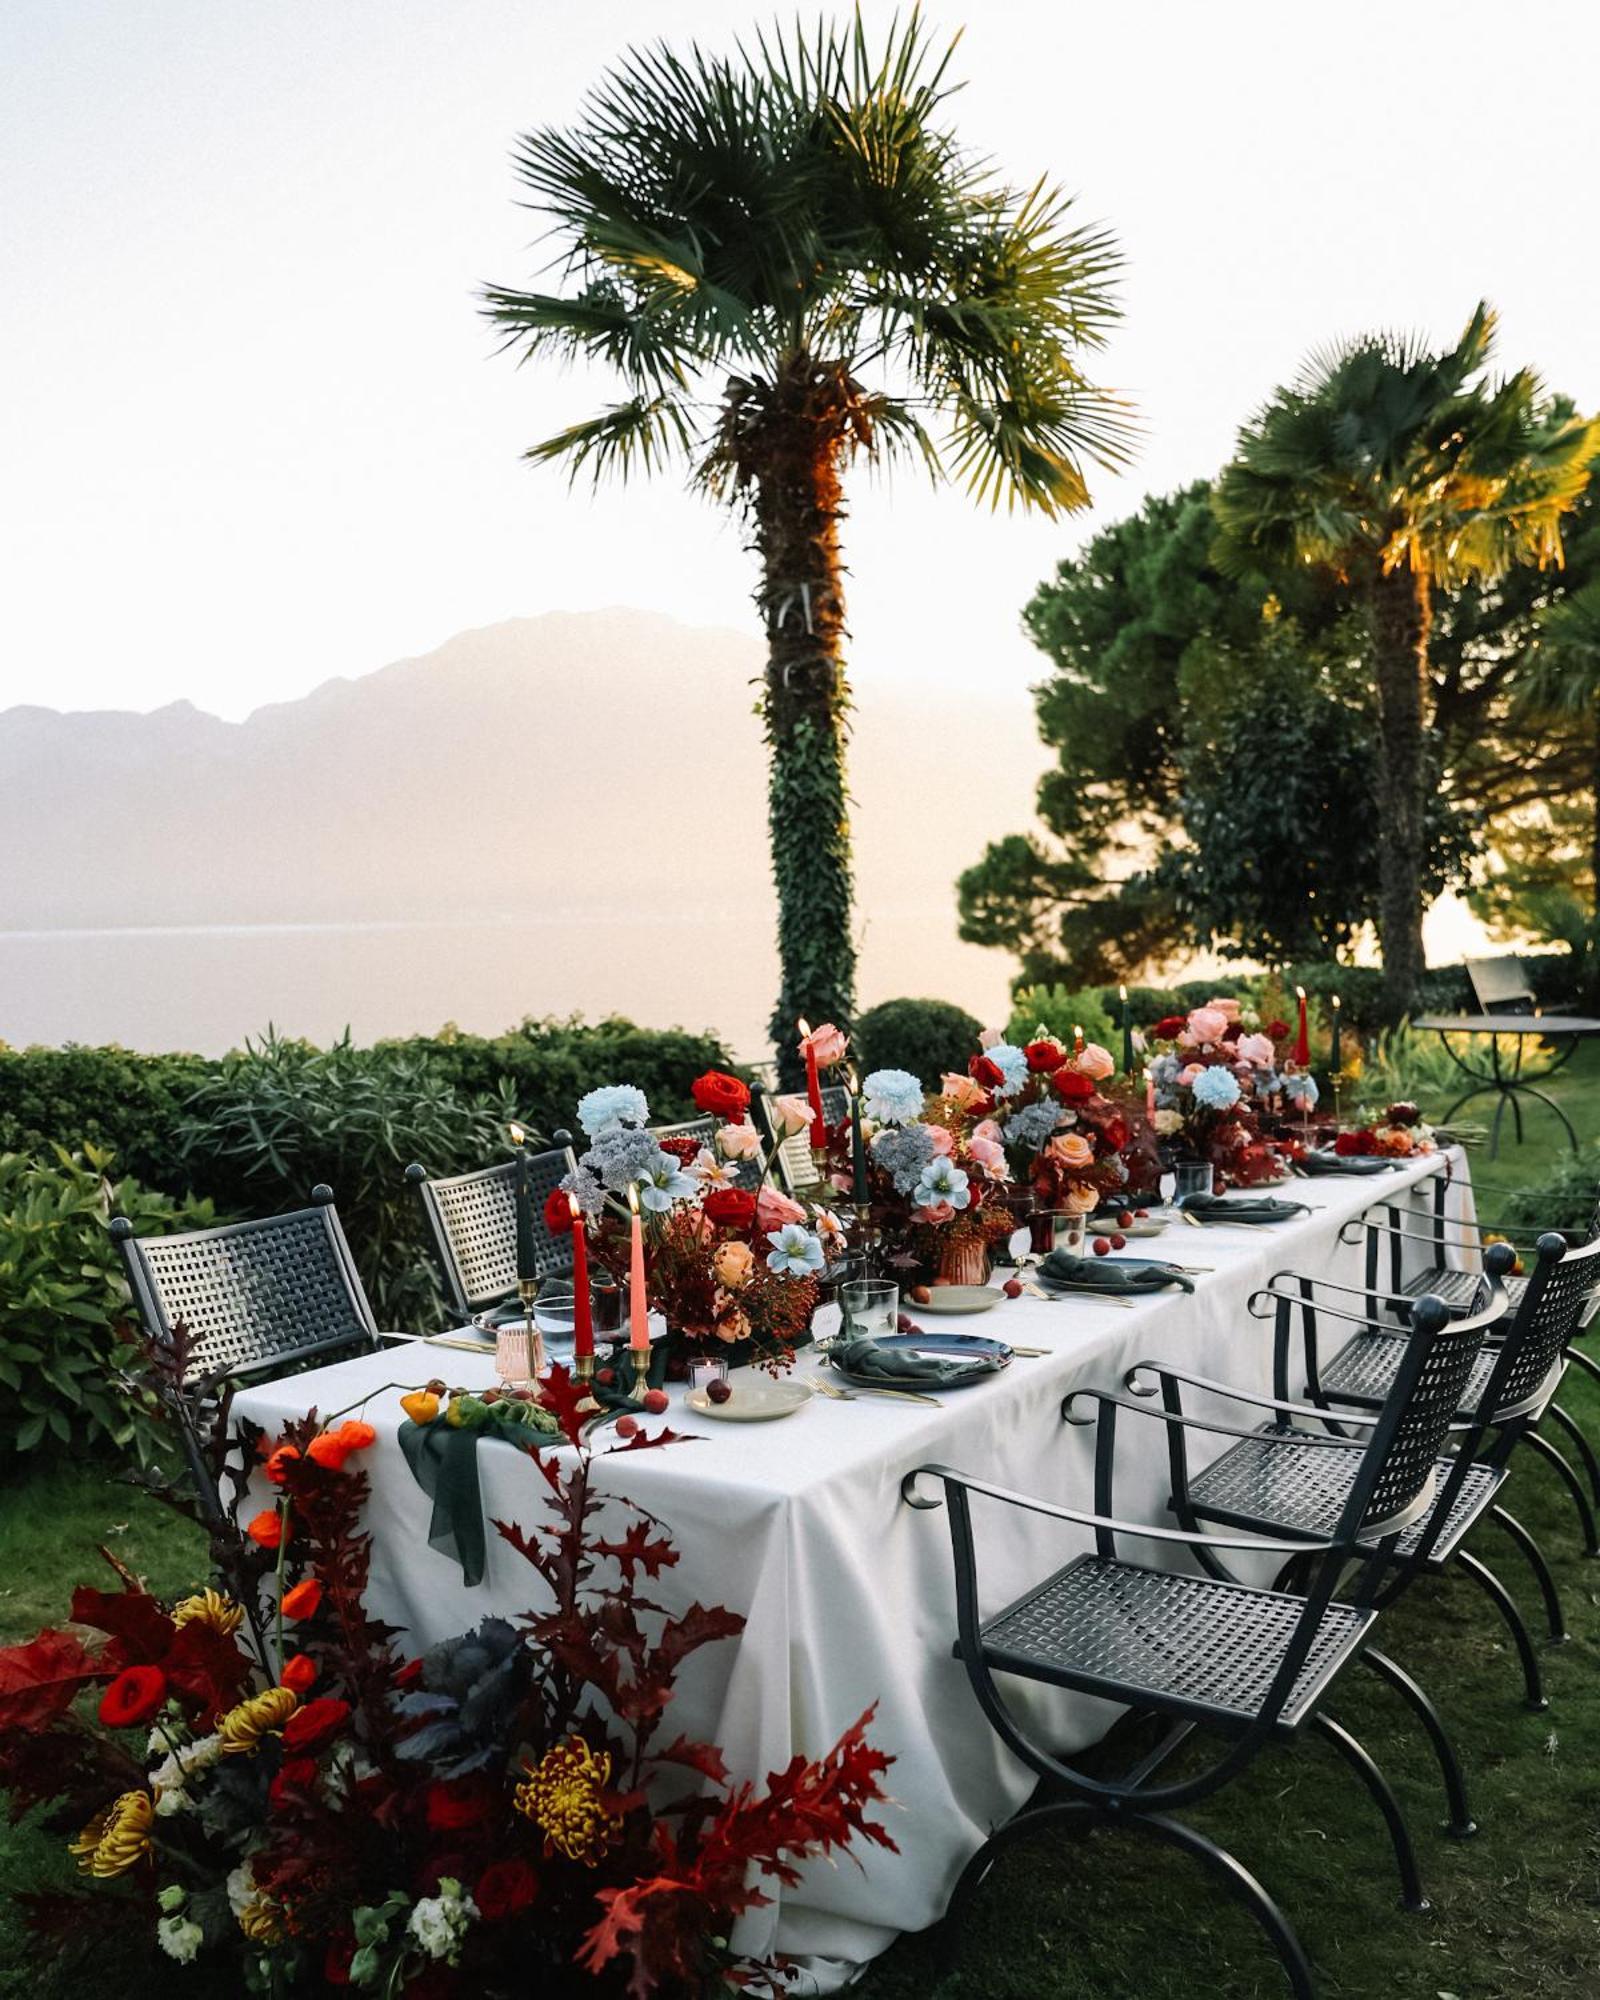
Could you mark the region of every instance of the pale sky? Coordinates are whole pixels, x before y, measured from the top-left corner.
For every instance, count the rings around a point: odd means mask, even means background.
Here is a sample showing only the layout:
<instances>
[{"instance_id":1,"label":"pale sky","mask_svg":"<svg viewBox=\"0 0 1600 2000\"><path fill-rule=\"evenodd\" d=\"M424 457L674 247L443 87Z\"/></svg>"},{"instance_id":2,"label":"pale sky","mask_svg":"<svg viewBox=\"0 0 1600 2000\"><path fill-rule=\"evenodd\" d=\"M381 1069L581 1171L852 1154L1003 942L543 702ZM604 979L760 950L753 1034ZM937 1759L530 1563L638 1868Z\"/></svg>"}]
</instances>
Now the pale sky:
<instances>
[{"instance_id":1,"label":"pale sky","mask_svg":"<svg viewBox=\"0 0 1600 2000\"><path fill-rule=\"evenodd\" d=\"M600 386L496 359L473 302L481 281L528 282L537 267L507 157L518 131L561 120L624 44L657 36L722 45L769 11L746 0L278 0L6 0L0 11L0 550L0 701L149 709L181 696L227 716L429 649L456 631L515 615L620 603L752 630L752 567L735 526L670 483L572 498L561 474L520 464L520 449L606 399ZM1532 364L1589 409L1600 403L1600 291L1592 242L1600 159L1600 11L1587 0L1346 0L1339 4L967 0L926 10L936 27L961 25L962 129L1021 180L1049 174L1119 235L1127 257L1124 325L1094 367L1138 401L1147 438L1132 474L1095 485L1100 520L1220 464L1240 421L1315 343L1381 323L1452 336L1481 294L1501 308L1503 361ZM1031 587L1090 525L987 516L906 476L891 489L857 480L848 532L856 684L933 674L973 689L1022 688L1041 668L1016 626Z\"/></svg>"}]
</instances>

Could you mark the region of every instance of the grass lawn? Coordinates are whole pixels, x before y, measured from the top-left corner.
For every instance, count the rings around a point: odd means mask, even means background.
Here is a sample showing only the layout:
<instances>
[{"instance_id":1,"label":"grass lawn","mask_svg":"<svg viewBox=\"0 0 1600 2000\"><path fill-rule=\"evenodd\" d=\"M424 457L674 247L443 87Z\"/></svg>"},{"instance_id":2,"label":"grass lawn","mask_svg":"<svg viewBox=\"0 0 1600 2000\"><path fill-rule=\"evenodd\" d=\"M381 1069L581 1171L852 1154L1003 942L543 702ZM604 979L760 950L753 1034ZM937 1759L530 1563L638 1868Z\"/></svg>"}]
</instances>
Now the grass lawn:
<instances>
[{"instance_id":1,"label":"grass lawn","mask_svg":"<svg viewBox=\"0 0 1600 2000\"><path fill-rule=\"evenodd\" d=\"M1395 1785L1418 1841L1432 1912L1401 1914L1388 1844L1374 1806L1330 1751L1311 1743L1258 1762L1242 1781L1196 1810L1192 1820L1255 1871L1293 1920L1317 1968L1320 1992L1346 2000L1511 2000L1600 1994L1600 1564L1582 1559L1573 1513L1543 1466L1520 1463L1510 1503L1545 1544L1564 1597L1572 1642L1543 1654L1551 1708L1538 1716L1522 1707L1520 1678L1497 1616L1469 1582L1424 1583L1386 1620L1382 1642L1439 1700L1463 1754L1481 1833L1463 1844L1445 1839L1436 1766L1399 1701L1362 1674L1348 1678L1334 1712L1369 1748ZM1196 2000L1251 2000L1286 1990L1250 1921L1220 1901L1194 1865L1149 1844L1100 1836L1085 1844L1044 1841L1008 1855L982 1889L961 1938L907 1937L855 1989L869 2000ZM169 1596L200 1579L204 1557L198 1532L99 1467L53 1463L0 1491L0 1643L24 1637L63 1614L74 1580L100 1580L99 1543ZM66 1882L72 1873L59 1836L31 1822L0 1830L0 2000L124 2000L158 1985L180 1999L217 1990L131 1943L126 1956L98 1953L63 1977L41 1972L13 1901L19 1892ZM1532 1106L1528 1145L1473 1164L1480 1187L1511 1189L1548 1169L1555 1122ZM1600 1048L1590 1046L1554 1086L1586 1142L1600 1137ZM1509 1583L1533 1621L1533 1590L1519 1559L1492 1526L1479 1534L1480 1551ZM1600 1397L1581 1376L1564 1399L1593 1436L1600 1437Z\"/></svg>"}]
</instances>

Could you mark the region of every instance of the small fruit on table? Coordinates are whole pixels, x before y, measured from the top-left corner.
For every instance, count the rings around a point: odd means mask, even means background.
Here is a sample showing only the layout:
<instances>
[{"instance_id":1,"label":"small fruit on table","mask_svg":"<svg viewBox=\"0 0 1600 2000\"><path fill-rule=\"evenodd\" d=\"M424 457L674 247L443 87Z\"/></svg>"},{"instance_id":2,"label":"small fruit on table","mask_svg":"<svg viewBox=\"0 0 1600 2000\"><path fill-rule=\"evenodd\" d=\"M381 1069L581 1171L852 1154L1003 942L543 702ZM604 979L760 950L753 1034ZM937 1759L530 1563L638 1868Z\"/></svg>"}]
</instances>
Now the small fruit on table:
<instances>
[{"instance_id":1,"label":"small fruit on table","mask_svg":"<svg viewBox=\"0 0 1600 2000\"><path fill-rule=\"evenodd\" d=\"M1121 1232L1117 1231L1112 1233L1109 1240L1112 1248L1119 1251L1125 1247L1127 1239Z\"/></svg>"},{"instance_id":2,"label":"small fruit on table","mask_svg":"<svg viewBox=\"0 0 1600 2000\"><path fill-rule=\"evenodd\" d=\"M640 1428L636 1418L625 1413L616 1420L615 1428L618 1435L624 1438L629 1438L637 1434Z\"/></svg>"},{"instance_id":3,"label":"small fruit on table","mask_svg":"<svg viewBox=\"0 0 1600 2000\"><path fill-rule=\"evenodd\" d=\"M725 1380L716 1377L707 1385L706 1394L709 1402L719 1406L729 1401L733 1393L731 1385Z\"/></svg>"},{"instance_id":4,"label":"small fruit on table","mask_svg":"<svg viewBox=\"0 0 1600 2000\"><path fill-rule=\"evenodd\" d=\"M911 1287L908 1295L914 1303L925 1305L930 1302L931 1294L930 1288L924 1284Z\"/></svg>"},{"instance_id":5,"label":"small fruit on table","mask_svg":"<svg viewBox=\"0 0 1600 2000\"><path fill-rule=\"evenodd\" d=\"M1117 1212L1115 1219L1119 1228L1127 1228L1134 1220L1133 1212L1124 1209Z\"/></svg>"},{"instance_id":6,"label":"small fruit on table","mask_svg":"<svg viewBox=\"0 0 1600 2000\"><path fill-rule=\"evenodd\" d=\"M1015 1299L1021 1296L1023 1292L1023 1287L1020 1280L1014 1277L1005 1282L1002 1288L1005 1296L1010 1299Z\"/></svg>"},{"instance_id":7,"label":"small fruit on table","mask_svg":"<svg viewBox=\"0 0 1600 2000\"><path fill-rule=\"evenodd\" d=\"M1148 1219L1149 1213L1148 1208L1139 1208L1134 1211L1135 1218L1141 1220Z\"/></svg>"},{"instance_id":8,"label":"small fruit on table","mask_svg":"<svg viewBox=\"0 0 1600 2000\"><path fill-rule=\"evenodd\" d=\"M1111 1249L1111 1242L1108 1238L1101 1236L1094 1239L1091 1247L1096 1256L1107 1256Z\"/></svg>"},{"instance_id":9,"label":"small fruit on table","mask_svg":"<svg viewBox=\"0 0 1600 2000\"><path fill-rule=\"evenodd\" d=\"M430 1390L423 1390L404 1395L401 1399L401 1407L412 1421L421 1427L434 1421L438 1414L440 1406L439 1394Z\"/></svg>"},{"instance_id":10,"label":"small fruit on table","mask_svg":"<svg viewBox=\"0 0 1600 2000\"><path fill-rule=\"evenodd\" d=\"M669 1405L669 1400L665 1391L660 1388L650 1388L645 1391L641 1404L647 1413L657 1415L664 1413Z\"/></svg>"},{"instance_id":11,"label":"small fruit on table","mask_svg":"<svg viewBox=\"0 0 1600 2000\"><path fill-rule=\"evenodd\" d=\"M596 1372L595 1380L602 1386L611 1387L615 1382L615 1370L608 1366L600 1369Z\"/></svg>"}]
</instances>

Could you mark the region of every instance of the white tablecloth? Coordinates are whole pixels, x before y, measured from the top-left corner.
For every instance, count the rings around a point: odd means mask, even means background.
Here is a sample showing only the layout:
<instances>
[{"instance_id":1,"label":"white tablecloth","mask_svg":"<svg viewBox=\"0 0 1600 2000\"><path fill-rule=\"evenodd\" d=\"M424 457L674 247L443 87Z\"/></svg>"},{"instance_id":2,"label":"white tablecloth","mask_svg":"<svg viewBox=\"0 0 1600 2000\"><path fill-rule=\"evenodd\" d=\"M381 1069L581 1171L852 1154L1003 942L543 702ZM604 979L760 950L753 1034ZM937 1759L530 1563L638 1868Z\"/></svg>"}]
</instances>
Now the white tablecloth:
<instances>
[{"instance_id":1,"label":"white tablecloth","mask_svg":"<svg viewBox=\"0 0 1600 2000\"><path fill-rule=\"evenodd\" d=\"M1425 1177L1449 1170L1451 1214L1471 1216L1471 1185L1460 1153L1410 1163L1393 1175L1302 1181L1283 1191L1314 1211L1273 1228L1172 1227L1128 1248L1212 1268L1192 1294L1162 1293L1124 1309L1090 1299L1009 1301L981 1318L926 1321L1050 1349L932 1407L873 1398L841 1403L820 1397L780 1424L735 1425L698 1418L675 1388L668 1423L704 1441L600 1461L599 1485L630 1494L671 1530L682 1556L652 1587L672 1610L696 1601L725 1605L748 1619L741 1639L708 1647L687 1663L666 1725L718 1743L735 1778L759 1779L798 1753L820 1754L873 1702L873 1739L893 1755L887 1822L901 1852L816 1867L741 1927L740 1948L803 1957L815 1992L835 1991L899 1932L936 1921L965 1859L1031 1792L1031 1774L997 1743L953 1657L954 1593L946 1514L902 1505L902 1475L934 1460L1068 1506L1091 1507L1093 1431L1060 1422L1060 1397L1077 1383L1115 1387L1127 1367L1148 1356L1257 1391L1270 1388L1271 1325L1247 1314L1247 1296L1280 1269L1360 1283L1362 1252L1337 1240L1341 1224L1381 1197L1432 1207ZM419 1650L494 1613L516 1616L535 1602L536 1575L492 1530L484 1583L467 1590L454 1563L428 1546L429 1505L393 1440L402 1416L392 1384L440 1376L464 1387L491 1383L491 1362L450 1348L396 1348L246 1391L234 1407L269 1430L314 1406L325 1416L359 1402L380 1438L363 1463L371 1481L371 1605ZM997 1609L1089 1543L1071 1527L976 1501L984 1611ZM1169 1488L1163 1425L1123 1414L1115 1505L1122 1519L1161 1521ZM523 1453L492 1444L478 1454L486 1517L533 1523L543 1481ZM1054 1743L1068 1751L1102 1735L1116 1711L1092 1698L1028 1689ZM1126 1551L1156 1561L1157 1543ZM1194 1433L1193 1463L1210 1456Z\"/></svg>"}]
</instances>

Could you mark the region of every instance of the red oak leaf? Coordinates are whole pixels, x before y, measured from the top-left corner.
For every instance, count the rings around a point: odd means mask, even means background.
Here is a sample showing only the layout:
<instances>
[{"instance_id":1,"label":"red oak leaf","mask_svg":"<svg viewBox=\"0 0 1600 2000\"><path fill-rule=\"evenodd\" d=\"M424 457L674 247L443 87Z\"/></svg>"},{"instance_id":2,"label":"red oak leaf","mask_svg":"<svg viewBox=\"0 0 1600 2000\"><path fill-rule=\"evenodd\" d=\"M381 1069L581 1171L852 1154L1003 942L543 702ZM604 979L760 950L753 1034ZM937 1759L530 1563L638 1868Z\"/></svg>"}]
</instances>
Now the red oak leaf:
<instances>
[{"instance_id":1,"label":"red oak leaf","mask_svg":"<svg viewBox=\"0 0 1600 2000\"><path fill-rule=\"evenodd\" d=\"M93 1654L75 1635L47 1628L28 1643L0 1650L0 1729L27 1731L44 1729L64 1714L87 1683L108 1679L117 1669L110 1659L110 1648Z\"/></svg>"}]
</instances>

